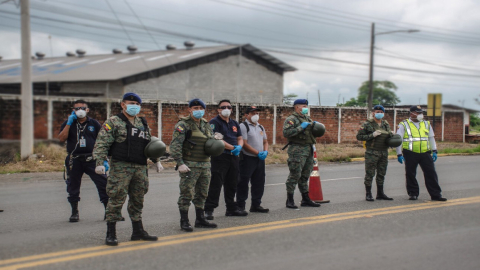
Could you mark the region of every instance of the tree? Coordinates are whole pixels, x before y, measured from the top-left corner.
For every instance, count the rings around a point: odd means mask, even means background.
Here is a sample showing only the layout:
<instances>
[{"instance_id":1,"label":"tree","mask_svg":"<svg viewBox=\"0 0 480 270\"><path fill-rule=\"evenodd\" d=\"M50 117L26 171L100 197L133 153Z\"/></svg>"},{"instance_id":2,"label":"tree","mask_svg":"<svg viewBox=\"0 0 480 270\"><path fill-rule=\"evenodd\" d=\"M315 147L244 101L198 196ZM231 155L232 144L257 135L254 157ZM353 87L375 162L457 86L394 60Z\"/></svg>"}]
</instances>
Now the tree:
<instances>
[{"instance_id":1,"label":"tree","mask_svg":"<svg viewBox=\"0 0 480 270\"><path fill-rule=\"evenodd\" d=\"M386 106L393 106L400 103L400 99L399 99L394 91L397 91L397 86L393 83L389 81L373 81L373 105L380 104ZM368 105L369 82L367 81L362 83L362 84L358 91L358 98L352 98L348 101L343 104L337 104L337 106L349 106L356 107L354 106L364 107Z\"/></svg>"},{"instance_id":2,"label":"tree","mask_svg":"<svg viewBox=\"0 0 480 270\"><path fill-rule=\"evenodd\" d=\"M480 118L478 114L475 114L471 113L470 116L470 127L473 129L480 129Z\"/></svg>"},{"instance_id":3,"label":"tree","mask_svg":"<svg viewBox=\"0 0 480 270\"><path fill-rule=\"evenodd\" d=\"M290 93L292 94L288 94L283 97L283 104L288 105L292 105L294 100L294 99L298 97L298 95L296 94Z\"/></svg>"}]
</instances>

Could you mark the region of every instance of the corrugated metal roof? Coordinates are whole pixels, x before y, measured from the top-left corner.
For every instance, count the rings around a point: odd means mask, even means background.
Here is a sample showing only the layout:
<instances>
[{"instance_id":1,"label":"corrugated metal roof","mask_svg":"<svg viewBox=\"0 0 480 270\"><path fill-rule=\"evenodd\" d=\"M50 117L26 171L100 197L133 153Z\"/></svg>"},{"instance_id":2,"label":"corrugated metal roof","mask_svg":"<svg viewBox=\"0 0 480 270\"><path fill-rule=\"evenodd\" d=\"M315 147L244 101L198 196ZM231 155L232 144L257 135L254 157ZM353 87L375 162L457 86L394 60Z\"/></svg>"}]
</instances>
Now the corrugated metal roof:
<instances>
[{"instance_id":1,"label":"corrugated metal roof","mask_svg":"<svg viewBox=\"0 0 480 270\"><path fill-rule=\"evenodd\" d=\"M116 54L98 55L86 55L83 57L56 57L32 60L32 82L41 82L104 81L119 80L133 75L145 73L154 70L227 51L241 47L234 45L225 45L221 46L187 49L157 51ZM21 79L21 59L14 60L2 60L0 63L0 84L5 84L20 83ZM245 50L269 62L284 71L295 71L295 68L273 57L251 45L247 44L242 46L242 50Z\"/></svg>"}]
</instances>

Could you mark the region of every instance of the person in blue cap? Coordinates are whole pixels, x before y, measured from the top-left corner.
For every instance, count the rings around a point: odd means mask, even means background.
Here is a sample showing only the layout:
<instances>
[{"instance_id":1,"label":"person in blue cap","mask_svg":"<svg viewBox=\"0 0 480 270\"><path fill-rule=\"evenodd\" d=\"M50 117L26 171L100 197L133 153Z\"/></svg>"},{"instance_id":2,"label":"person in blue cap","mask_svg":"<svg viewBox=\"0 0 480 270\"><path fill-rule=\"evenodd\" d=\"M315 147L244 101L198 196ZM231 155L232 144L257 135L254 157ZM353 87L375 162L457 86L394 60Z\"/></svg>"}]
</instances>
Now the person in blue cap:
<instances>
[{"instance_id":1,"label":"person in blue cap","mask_svg":"<svg viewBox=\"0 0 480 270\"><path fill-rule=\"evenodd\" d=\"M122 112L106 120L98 136L93 152L93 156L96 161L95 173L100 174L105 174L106 170L105 161L107 161L107 156L111 156L110 174L107 180L106 190L109 197L106 213L107 228L106 245L114 246L118 245L116 234L116 222L121 220L121 211L127 196L129 197L128 208L128 212L132 222L133 230L131 240L140 240L155 241L159 238L150 235L143 229L142 216L144 197L148 190L149 183L148 176L147 158L144 153L145 148L151 139L150 129L145 118L137 116L141 109L142 100L136 93L126 93L123 97L121 104ZM156 164L157 173L164 169L163 168L158 158L151 160Z\"/></svg>"},{"instance_id":2,"label":"person in blue cap","mask_svg":"<svg viewBox=\"0 0 480 270\"><path fill-rule=\"evenodd\" d=\"M304 99L298 99L294 101L294 112L284 121L283 134L288 141L288 165L290 173L286 182L287 195L286 208L298 209L294 202L294 193L297 183L302 196L301 206L320 207L320 204L314 202L310 199L309 194L308 181L313 168L314 163L313 153L316 140L312 132L312 128L314 121L308 115L308 100Z\"/></svg>"},{"instance_id":3,"label":"person in blue cap","mask_svg":"<svg viewBox=\"0 0 480 270\"><path fill-rule=\"evenodd\" d=\"M208 121L204 118L206 106L202 100L196 98L189 101L189 115L180 119L175 126L172 137L172 141L170 145L170 154L176 163L180 178L180 195L178 201L178 205L181 217L180 222L180 226L181 230L192 233L193 229L189 222L188 213L190 205L192 202L195 207L196 217L195 228L216 228L217 224L208 222L205 218L204 211L205 202L207 198L211 177L211 169L210 157L205 151L205 145L208 139L214 138L214 134ZM223 139L221 135L218 139Z\"/></svg>"},{"instance_id":4,"label":"person in blue cap","mask_svg":"<svg viewBox=\"0 0 480 270\"><path fill-rule=\"evenodd\" d=\"M365 141L366 152L365 153L365 170L366 172L364 182L366 193L366 201L374 201L371 191L373 179L376 173L377 196L376 200L393 200L393 199L384 194L384 182L388 164L388 146L386 142L392 133L388 122L384 119L385 111L384 107L381 105L377 105L373 107L372 116L361 127L356 136L358 141Z\"/></svg>"}]
</instances>

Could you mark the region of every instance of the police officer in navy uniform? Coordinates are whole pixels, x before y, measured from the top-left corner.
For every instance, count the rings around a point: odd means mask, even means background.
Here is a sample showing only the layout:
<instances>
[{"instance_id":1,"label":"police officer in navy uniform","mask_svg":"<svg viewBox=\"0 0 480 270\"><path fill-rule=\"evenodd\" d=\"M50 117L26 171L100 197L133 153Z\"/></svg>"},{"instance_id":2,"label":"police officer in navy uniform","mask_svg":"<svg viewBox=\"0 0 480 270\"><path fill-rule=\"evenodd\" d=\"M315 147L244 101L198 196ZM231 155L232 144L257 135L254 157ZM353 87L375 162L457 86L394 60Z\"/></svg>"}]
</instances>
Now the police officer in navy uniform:
<instances>
[{"instance_id":1,"label":"police officer in navy uniform","mask_svg":"<svg viewBox=\"0 0 480 270\"><path fill-rule=\"evenodd\" d=\"M71 205L72 213L69 222L79 222L78 202L80 201L80 192L81 180L84 173L88 175L95 184L101 201L105 208L109 199L106 193L107 176L105 174L101 175L95 173L96 164L92 157L92 153L98 133L101 127L98 121L87 116L89 110L87 102L83 100L76 100L73 105L73 109L67 120L62 124L58 137L61 142L67 141L67 156L65 161L65 165L67 176L66 180L68 196L68 200Z\"/></svg>"},{"instance_id":2,"label":"police officer in navy uniform","mask_svg":"<svg viewBox=\"0 0 480 270\"><path fill-rule=\"evenodd\" d=\"M211 157L211 180L207 199L205 205L205 217L209 220L214 220L213 214L214 208L218 207L222 186L224 189L224 195L226 206L226 216L245 216L249 214L244 210L239 209L235 201L235 197L237 186L239 171L239 158L240 152L243 146L243 141L239 123L231 118L232 107L229 100L221 100L218 105L218 116L210 120L209 122L214 133L222 133L225 146L225 152L216 157Z\"/></svg>"}]
</instances>

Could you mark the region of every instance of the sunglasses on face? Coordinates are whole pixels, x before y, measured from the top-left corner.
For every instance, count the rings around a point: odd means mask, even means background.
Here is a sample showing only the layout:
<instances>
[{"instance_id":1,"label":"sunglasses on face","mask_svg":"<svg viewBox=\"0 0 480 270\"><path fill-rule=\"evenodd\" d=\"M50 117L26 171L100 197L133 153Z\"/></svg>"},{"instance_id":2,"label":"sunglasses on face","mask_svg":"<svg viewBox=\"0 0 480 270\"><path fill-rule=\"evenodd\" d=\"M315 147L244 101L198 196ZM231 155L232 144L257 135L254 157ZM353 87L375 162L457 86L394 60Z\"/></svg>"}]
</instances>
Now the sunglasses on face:
<instances>
[{"instance_id":1,"label":"sunglasses on face","mask_svg":"<svg viewBox=\"0 0 480 270\"><path fill-rule=\"evenodd\" d=\"M80 110L85 110L88 108L86 107L74 107L73 109L77 111Z\"/></svg>"},{"instance_id":2,"label":"sunglasses on face","mask_svg":"<svg viewBox=\"0 0 480 270\"><path fill-rule=\"evenodd\" d=\"M230 109L231 111L232 107L233 106L221 106L220 109Z\"/></svg>"}]
</instances>

